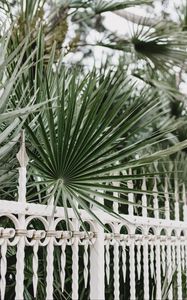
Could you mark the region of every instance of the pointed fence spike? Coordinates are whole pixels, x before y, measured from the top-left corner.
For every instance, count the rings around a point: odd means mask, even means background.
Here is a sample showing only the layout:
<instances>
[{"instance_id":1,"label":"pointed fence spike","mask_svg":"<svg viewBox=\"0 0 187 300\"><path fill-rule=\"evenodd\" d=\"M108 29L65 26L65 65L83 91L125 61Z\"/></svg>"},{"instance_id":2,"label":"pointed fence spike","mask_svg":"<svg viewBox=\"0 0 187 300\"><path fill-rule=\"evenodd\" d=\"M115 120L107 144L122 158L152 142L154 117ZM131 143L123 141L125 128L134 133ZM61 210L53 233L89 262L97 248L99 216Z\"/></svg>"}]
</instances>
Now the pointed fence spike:
<instances>
[{"instance_id":1,"label":"pointed fence spike","mask_svg":"<svg viewBox=\"0 0 187 300\"><path fill-rule=\"evenodd\" d=\"M25 143L25 132L23 129L21 132L21 137L20 135L21 141L21 146L19 151L16 156L19 162L21 167L26 167L28 165L29 159L26 152Z\"/></svg>"}]
</instances>

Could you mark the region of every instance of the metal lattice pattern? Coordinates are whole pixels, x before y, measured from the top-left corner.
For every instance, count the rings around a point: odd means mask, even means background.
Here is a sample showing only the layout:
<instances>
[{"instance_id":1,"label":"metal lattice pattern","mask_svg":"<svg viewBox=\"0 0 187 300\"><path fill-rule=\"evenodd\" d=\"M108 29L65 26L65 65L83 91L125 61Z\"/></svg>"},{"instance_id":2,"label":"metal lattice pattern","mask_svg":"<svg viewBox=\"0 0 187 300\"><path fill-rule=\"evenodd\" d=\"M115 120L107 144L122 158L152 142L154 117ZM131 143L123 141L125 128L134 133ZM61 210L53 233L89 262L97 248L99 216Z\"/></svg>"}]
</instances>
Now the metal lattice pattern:
<instances>
[{"instance_id":1,"label":"metal lattice pattern","mask_svg":"<svg viewBox=\"0 0 187 300\"><path fill-rule=\"evenodd\" d=\"M142 280L144 299L149 299L150 291L150 282L154 281L156 286L156 299L161 299L163 280L167 273L169 279L176 270L177 299L183 299L182 274L187 274L187 210L185 196L185 189L183 185L183 220L179 222L179 201L177 192L175 196L175 220L170 220L167 177L165 181L165 218L160 220L158 212L158 191L156 178L154 179L153 196L154 217L148 217L147 209L146 178L142 181L142 201L143 207L141 216L135 216L133 204L134 198L133 192L128 194L129 202L128 215L123 215L124 222L97 210L97 216L110 228L110 232L105 232L84 210L80 210L83 221L88 223L90 228L88 232L81 231L81 227L72 209L68 207L68 214L70 221L71 230L59 230L58 225L65 220L65 213L63 207L57 207L54 214L52 202L48 205L26 203L26 166L28 161L23 142L18 158L20 163L18 192L19 196L18 202L12 201L0 200L0 216L12 221L13 226L9 228L0 227L0 271L1 277L0 282L1 300L5 299L7 263L7 247L16 247L15 300L24 300L24 274L25 254L28 247L32 248L33 297L37 298L38 281L39 249L42 247L46 249L46 300L52 300L54 291L54 252L57 247L60 251L60 271L61 289L63 294L66 278L67 246L72 248L72 299L79 300L79 270L82 269L85 288L89 287L91 300L105 299L105 291L113 276L113 299L119 300L121 284L126 284L128 277L129 283L129 299L134 300L137 296L137 282ZM30 229L29 224L37 218L45 229ZM83 247L83 265L79 264L79 251ZM173 299L173 287L169 285L168 299ZM133 188L133 181L128 181L129 188ZM118 207L115 203L114 211L118 212ZM122 233L125 227L126 233Z\"/></svg>"}]
</instances>

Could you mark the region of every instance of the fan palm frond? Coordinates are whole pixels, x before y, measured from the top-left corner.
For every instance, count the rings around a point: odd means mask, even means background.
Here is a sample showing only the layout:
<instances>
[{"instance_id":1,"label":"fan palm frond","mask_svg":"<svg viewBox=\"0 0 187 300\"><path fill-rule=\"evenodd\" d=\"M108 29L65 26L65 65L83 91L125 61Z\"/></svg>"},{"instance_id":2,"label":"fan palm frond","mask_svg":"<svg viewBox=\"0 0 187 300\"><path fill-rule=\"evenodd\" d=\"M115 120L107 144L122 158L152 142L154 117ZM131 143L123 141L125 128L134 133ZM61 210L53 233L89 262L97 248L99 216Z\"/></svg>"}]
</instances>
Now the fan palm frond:
<instances>
[{"instance_id":1,"label":"fan palm frond","mask_svg":"<svg viewBox=\"0 0 187 300\"><path fill-rule=\"evenodd\" d=\"M151 28L146 31L138 29L137 31L131 39L135 50L140 57L145 58L149 61L153 63L154 66L160 69L168 69L173 66L180 66L185 63L187 58L186 49L186 35L182 32L161 32L161 35L158 31Z\"/></svg>"},{"instance_id":2,"label":"fan palm frond","mask_svg":"<svg viewBox=\"0 0 187 300\"><path fill-rule=\"evenodd\" d=\"M172 129L169 128L155 132L150 132L146 138L138 139L132 144L128 144L128 139L133 135L138 137L138 129L146 128L153 118L159 118L161 112L161 102L153 98L147 97L147 91L142 93L138 98L129 105L133 86L130 81L118 72L114 74L110 71L101 77L94 71L81 79L80 71L74 70L69 71L62 66L53 76L52 82L45 75L42 90L43 94L47 93L49 100L53 95L57 99L47 104L46 108L38 117L36 121L32 126L26 125L26 130L29 138L28 142L28 153L31 159L31 174L41 180L35 184L44 185L41 192L48 191L51 187L57 203L66 207L65 200L72 206L78 216L77 207L80 206L93 215L89 205L96 205L101 209L115 215L112 210L95 199L102 196L110 201L126 203L129 201L111 195L111 190L124 194L128 193L126 182L129 177L122 174L125 169L142 166L150 163L187 146L187 141L169 148L160 151L135 158L136 154L158 143ZM114 181L122 182L118 188L111 185ZM116 171L122 173L115 175Z\"/></svg>"},{"instance_id":3,"label":"fan palm frond","mask_svg":"<svg viewBox=\"0 0 187 300\"><path fill-rule=\"evenodd\" d=\"M153 27L138 25L133 31L129 38L127 36L123 39L116 38L112 41L108 42L102 41L98 43L98 45L110 48L115 50L119 50L129 54L133 57L134 61L140 60L145 61L150 65L152 69L156 68L162 72L165 71L172 71L174 66L182 67L186 64L187 57L186 46L187 42L186 33L182 31L176 27L173 29L168 28L166 24L164 28L162 23L159 27L159 23ZM146 18L145 21L146 24Z\"/></svg>"}]
</instances>

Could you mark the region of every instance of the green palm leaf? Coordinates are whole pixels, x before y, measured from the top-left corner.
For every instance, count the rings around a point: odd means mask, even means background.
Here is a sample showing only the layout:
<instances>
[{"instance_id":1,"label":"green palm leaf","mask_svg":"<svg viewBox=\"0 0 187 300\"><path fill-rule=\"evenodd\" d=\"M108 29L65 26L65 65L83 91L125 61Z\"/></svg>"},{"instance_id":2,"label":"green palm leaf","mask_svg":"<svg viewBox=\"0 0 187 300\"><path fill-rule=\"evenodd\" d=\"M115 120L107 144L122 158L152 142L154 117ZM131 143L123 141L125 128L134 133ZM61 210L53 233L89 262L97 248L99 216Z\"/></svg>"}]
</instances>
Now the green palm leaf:
<instances>
[{"instance_id":1,"label":"green palm leaf","mask_svg":"<svg viewBox=\"0 0 187 300\"><path fill-rule=\"evenodd\" d=\"M54 186L62 192L55 196L57 205L64 205L63 193L69 194L68 205L80 207L90 212L89 206L94 203L104 210L109 212L109 207L100 205L96 198L103 195L106 200L128 204L127 198L118 198L107 193L114 191L126 195L130 192L126 185L128 177L122 174L114 175L116 171L120 172L130 168L143 166L186 147L187 141L152 154L146 154L147 149L160 142L171 130L175 130L180 124L174 125L154 133L150 132L147 137L135 141L129 145L128 138L134 135L138 137L138 125L140 131L148 126L153 116L158 119L163 113L161 108L165 105L153 98L144 91L132 101L130 101L134 84L118 72L114 73L110 71L100 77L95 71L82 77L77 69L71 70L61 67L58 73L54 74L55 80L49 83L46 73L42 88L46 93L48 98L56 97L39 115L32 127L27 123L26 128L28 136L28 153L31 159L30 169L31 175L40 177L38 184L42 189L42 193L50 187ZM119 187L110 186L116 181L120 182ZM135 159L135 154L144 153L139 159ZM136 193L142 193L138 190L132 191ZM46 188L42 183L46 182Z\"/></svg>"},{"instance_id":2,"label":"green palm leaf","mask_svg":"<svg viewBox=\"0 0 187 300\"><path fill-rule=\"evenodd\" d=\"M141 61L146 61L152 69L156 68L162 72L165 71L172 71L174 66L180 67L186 64L187 57L186 48L187 41L186 37L186 33L179 28L175 27L170 29L169 24L160 25L156 23L154 27L150 27L139 25L133 31L129 36L122 39L117 38L113 39L110 43L104 41L98 42L98 45L125 52L131 57L132 61L137 61L137 59ZM145 21L146 24L146 18Z\"/></svg>"}]
</instances>

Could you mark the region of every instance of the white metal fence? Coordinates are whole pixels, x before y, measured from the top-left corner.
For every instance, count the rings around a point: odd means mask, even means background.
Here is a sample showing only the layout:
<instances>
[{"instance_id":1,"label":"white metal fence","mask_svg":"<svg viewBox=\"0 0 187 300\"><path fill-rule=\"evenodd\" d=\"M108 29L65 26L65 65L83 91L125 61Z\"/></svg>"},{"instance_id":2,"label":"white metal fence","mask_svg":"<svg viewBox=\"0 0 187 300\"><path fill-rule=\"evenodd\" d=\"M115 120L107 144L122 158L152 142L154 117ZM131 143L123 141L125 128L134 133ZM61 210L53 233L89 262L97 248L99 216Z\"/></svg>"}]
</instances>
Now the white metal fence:
<instances>
[{"instance_id":1,"label":"white metal fence","mask_svg":"<svg viewBox=\"0 0 187 300\"><path fill-rule=\"evenodd\" d=\"M161 219L159 212L159 201L156 177L154 181L153 194L150 198L154 209L154 217L149 217L147 206L147 193L142 193L141 199L143 207L141 216L136 216L133 205L128 204L128 214L123 216L126 220L117 219L100 211L96 212L98 217L110 228L110 232L105 232L84 210L80 210L81 218L89 225L88 234L81 230L80 225L74 214L72 209L68 209L71 227L71 231L59 230L59 224L65 220L64 208L57 207L53 216L53 204L47 205L35 204L26 202L26 162L24 144L17 158L20 160L18 193L19 197L18 202L14 201L0 200L0 216L10 220L13 225L8 228L0 227L0 246L1 250L0 265L0 280L1 300L6 299L7 263L7 252L9 248L16 247L15 300L24 299L24 278L25 256L28 247L32 247L32 271L33 297L37 299L39 257L38 252L41 247L46 248L46 255L44 263L46 262L46 300L54 300L54 252L56 248L60 248L60 266L58 271L61 282L61 290L64 291L67 276L66 271L66 250L71 247L72 266L71 281L71 293L68 299L80 299L80 289L79 284L80 271L82 272L85 286L89 289L89 299L96 300L104 300L106 291L108 285L112 286L109 299L140 299L137 290L142 289L142 299L149 300L154 293L153 299L164 299L163 291L164 285L168 285L168 294L167 299L174 299L174 287L177 291L177 300L185 299L186 295L187 253L187 212L185 188L184 185L182 199L179 199L176 184L175 203L175 214L172 221L170 216L167 180L165 182L165 201L164 214ZM43 229L34 228L29 226L34 219L38 219L42 225ZM80 265L79 249L83 249L82 263ZM133 193L129 193L128 197L131 204L134 199ZM146 179L144 178L142 185L142 190L146 191ZM173 279L171 286L169 282L175 272L176 274L175 282ZM128 182L129 187L133 188L133 182ZM118 212L118 207L115 203L114 210ZM180 217L181 209L184 215ZM126 291L122 288L126 285Z\"/></svg>"}]
</instances>

